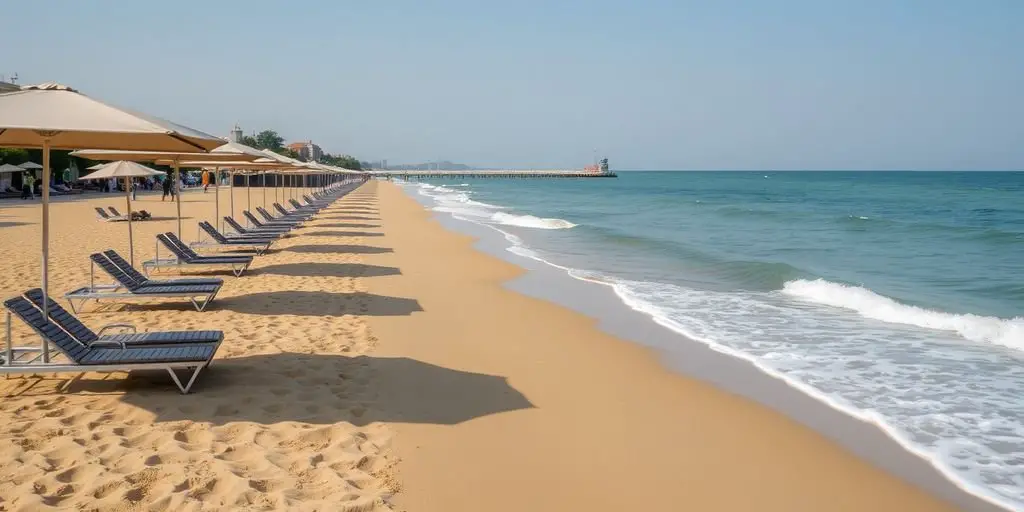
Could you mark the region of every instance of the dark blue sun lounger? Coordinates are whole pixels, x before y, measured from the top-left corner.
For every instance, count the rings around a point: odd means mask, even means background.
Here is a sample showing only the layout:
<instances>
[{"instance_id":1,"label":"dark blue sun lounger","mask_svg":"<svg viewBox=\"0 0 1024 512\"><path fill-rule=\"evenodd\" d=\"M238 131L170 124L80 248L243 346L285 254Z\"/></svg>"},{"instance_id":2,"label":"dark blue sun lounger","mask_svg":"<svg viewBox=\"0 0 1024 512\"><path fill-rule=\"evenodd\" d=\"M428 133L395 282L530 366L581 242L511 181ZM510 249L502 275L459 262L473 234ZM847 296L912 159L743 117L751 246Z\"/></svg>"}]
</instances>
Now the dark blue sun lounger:
<instances>
[{"instance_id":1,"label":"dark blue sun lounger","mask_svg":"<svg viewBox=\"0 0 1024 512\"><path fill-rule=\"evenodd\" d=\"M13 359L12 351L8 348L0 372L5 374L24 373L28 374L74 372L80 374L87 372L110 372L146 369L162 369L169 373L179 390L184 394L188 393L201 371L210 364L221 342L205 343L201 342L154 346L129 346L126 341L114 339L98 339L89 344L85 344L75 338L51 320L46 319L40 310L27 299L20 296L6 300L3 304L7 310L30 326L38 335L62 353L70 362L62 363L23 362ZM178 370L184 370L186 379L184 384L177 374Z\"/></svg>"},{"instance_id":2,"label":"dark blue sun lounger","mask_svg":"<svg viewBox=\"0 0 1024 512\"><path fill-rule=\"evenodd\" d=\"M156 284L147 280L139 281L113 262L106 254L96 253L89 255L93 265L90 270L90 276L94 276L94 270L97 265L117 282L112 285L96 285L93 278L89 285L74 290L64 295L75 313L89 300L97 301L114 299L125 300L146 300L166 298L185 298L199 311L204 311L208 304L215 298L223 283L197 284L176 283L169 281ZM75 300L79 301L76 308Z\"/></svg>"},{"instance_id":3,"label":"dark blue sun lounger","mask_svg":"<svg viewBox=\"0 0 1024 512\"><path fill-rule=\"evenodd\" d=\"M143 266L144 272L151 268L174 267L181 268L208 266L228 266L237 278L252 264L253 256L243 255L229 255L201 256L186 245L172 232L157 235L157 258L144 262ZM163 259L159 258L159 247L162 245L173 254L175 258Z\"/></svg>"}]
</instances>

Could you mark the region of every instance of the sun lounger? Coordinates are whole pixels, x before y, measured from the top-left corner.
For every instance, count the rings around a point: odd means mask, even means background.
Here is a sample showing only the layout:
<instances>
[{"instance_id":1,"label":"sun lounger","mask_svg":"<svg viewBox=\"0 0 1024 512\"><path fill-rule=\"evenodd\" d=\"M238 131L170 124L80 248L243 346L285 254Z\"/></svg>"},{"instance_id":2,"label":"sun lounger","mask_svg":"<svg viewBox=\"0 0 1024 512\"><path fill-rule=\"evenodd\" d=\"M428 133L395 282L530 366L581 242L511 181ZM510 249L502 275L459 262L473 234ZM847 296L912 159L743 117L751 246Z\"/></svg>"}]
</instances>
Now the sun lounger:
<instances>
[{"instance_id":1,"label":"sun lounger","mask_svg":"<svg viewBox=\"0 0 1024 512\"><path fill-rule=\"evenodd\" d=\"M236 277L240 276L252 263L253 256L243 255L229 255L201 256L186 245L172 232L157 235L157 258L143 263L143 269L147 274L150 269L157 269L165 267L176 267L180 270L187 267L214 266L224 267L228 266ZM159 248L161 244L173 254L174 258L161 259L159 255Z\"/></svg>"},{"instance_id":2,"label":"sun lounger","mask_svg":"<svg viewBox=\"0 0 1024 512\"><path fill-rule=\"evenodd\" d=\"M303 205L294 199L289 199L289 203L294 207L296 211L307 211L313 213L319 212L320 207L311 205Z\"/></svg>"},{"instance_id":3,"label":"sun lounger","mask_svg":"<svg viewBox=\"0 0 1024 512\"><path fill-rule=\"evenodd\" d=\"M304 220L311 218L314 212L307 211L289 211L279 204L275 202L273 206L280 214L286 217L296 218L300 218Z\"/></svg>"},{"instance_id":4,"label":"sun lounger","mask_svg":"<svg viewBox=\"0 0 1024 512\"><path fill-rule=\"evenodd\" d=\"M293 228L297 227L301 224L301 220L289 219L276 219L270 215L261 208L257 208L257 210L265 220L261 221L255 217L252 213L247 210L243 210L243 214L254 226L261 227L267 226L272 227L276 226Z\"/></svg>"},{"instance_id":5,"label":"sun lounger","mask_svg":"<svg viewBox=\"0 0 1024 512\"><path fill-rule=\"evenodd\" d=\"M95 207L96 212L99 220L106 222L112 222L127 221L127 218L122 216L112 216L106 211L99 207Z\"/></svg>"},{"instance_id":6,"label":"sun lounger","mask_svg":"<svg viewBox=\"0 0 1024 512\"><path fill-rule=\"evenodd\" d=\"M212 242L205 242L201 240L198 242L190 244L191 248L208 248L238 250L248 250L255 251L256 255L261 255L276 241L276 237L271 237L268 235L263 235L259 237L238 235L239 236L228 237L218 231L208 222L203 221L198 223L201 233L204 232L212 239Z\"/></svg>"},{"instance_id":7,"label":"sun lounger","mask_svg":"<svg viewBox=\"0 0 1024 512\"><path fill-rule=\"evenodd\" d=\"M97 301L114 299L125 300L146 300L172 298L185 298L201 313L216 296L223 284L148 284L136 280L115 264L105 254L95 253L89 256L93 264L90 270L91 281L89 285L68 292L64 296L76 313L89 300ZM117 282L112 285L96 285L93 278L95 266L99 266ZM79 301L77 307L75 301Z\"/></svg>"},{"instance_id":8,"label":"sun lounger","mask_svg":"<svg viewBox=\"0 0 1024 512\"><path fill-rule=\"evenodd\" d=\"M241 235L256 235L281 236L285 235L292 228L285 226L268 226L245 228L230 216L225 216L224 219L225 223L237 233Z\"/></svg>"},{"instance_id":9,"label":"sun lounger","mask_svg":"<svg viewBox=\"0 0 1024 512\"><path fill-rule=\"evenodd\" d=\"M108 210L113 216L124 217L124 215L120 214L118 210L114 207L110 206L108 206Z\"/></svg>"},{"instance_id":10,"label":"sun lounger","mask_svg":"<svg viewBox=\"0 0 1024 512\"><path fill-rule=\"evenodd\" d=\"M192 343L220 343L223 338L223 331L156 331L139 333L133 324L123 323L109 324L100 329L99 333L93 332L73 315L66 310L52 297L47 297L47 307L51 320L77 340L87 346L97 341L105 341L122 342L127 346L149 346L176 345ZM36 288L25 292L25 297L41 311L43 310L43 299L44 295L41 289ZM132 332L107 335L102 333L109 329L126 329Z\"/></svg>"},{"instance_id":11,"label":"sun lounger","mask_svg":"<svg viewBox=\"0 0 1024 512\"><path fill-rule=\"evenodd\" d=\"M133 279L143 285L150 286L200 285L223 285L224 281L222 278L180 278L161 280L150 279L130 265L130 263L113 250L103 251L105 256Z\"/></svg>"},{"instance_id":12,"label":"sun lounger","mask_svg":"<svg viewBox=\"0 0 1024 512\"><path fill-rule=\"evenodd\" d=\"M45 363L15 360L9 339L4 364L0 366L0 373L8 374L21 373L104 372L127 371L142 369L162 369L168 372L181 393L187 394L202 370L210 364L221 342L206 343L182 343L174 345L146 346L129 346L126 341L114 339L98 339L87 345L76 339L53 321L47 319L39 309L25 298L21 296L6 300L3 304L9 313L17 316L28 325L41 337L62 353L70 361L66 363ZM178 375L177 370L185 370L187 379L184 384Z\"/></svg>"}]
</instances>

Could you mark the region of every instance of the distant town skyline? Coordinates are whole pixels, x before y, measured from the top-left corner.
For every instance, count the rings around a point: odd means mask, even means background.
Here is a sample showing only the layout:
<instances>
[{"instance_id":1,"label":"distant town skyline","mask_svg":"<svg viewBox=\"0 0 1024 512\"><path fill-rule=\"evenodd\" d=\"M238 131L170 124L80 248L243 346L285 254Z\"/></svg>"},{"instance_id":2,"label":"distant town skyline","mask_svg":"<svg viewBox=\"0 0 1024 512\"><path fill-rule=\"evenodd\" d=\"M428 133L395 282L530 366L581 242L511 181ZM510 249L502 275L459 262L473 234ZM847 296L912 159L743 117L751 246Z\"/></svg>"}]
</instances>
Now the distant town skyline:
<instances>
[{"instance_id":1,"label":"distant town skyline","mask_svg":"<svg viewBox=\"0 0 1024 512\"><path fill-rule=\"evenodd\" d=\"M270 1L226 2L125 3L108 0L86 3L59 0L53 2L17 2L6 6L8 51L0 57L0 74L19 74L21 84L58 80L105 101L215 133L232 124L276 129L288 141L314 140L325 152L350 154L364 161L425 162L443 159L475 165L518 167L581 167L592 163L595 151L619 169L1024 169L1024 61L1018 54L1024 46L1024 1L967 2L952 0L855 1L759 0L551 3L528 0L508 5L462 1L342 4L302 0L285 9ZM31 20L45 20L45 37L40 37L40 25Z\"/></svg>"}]
</instances>

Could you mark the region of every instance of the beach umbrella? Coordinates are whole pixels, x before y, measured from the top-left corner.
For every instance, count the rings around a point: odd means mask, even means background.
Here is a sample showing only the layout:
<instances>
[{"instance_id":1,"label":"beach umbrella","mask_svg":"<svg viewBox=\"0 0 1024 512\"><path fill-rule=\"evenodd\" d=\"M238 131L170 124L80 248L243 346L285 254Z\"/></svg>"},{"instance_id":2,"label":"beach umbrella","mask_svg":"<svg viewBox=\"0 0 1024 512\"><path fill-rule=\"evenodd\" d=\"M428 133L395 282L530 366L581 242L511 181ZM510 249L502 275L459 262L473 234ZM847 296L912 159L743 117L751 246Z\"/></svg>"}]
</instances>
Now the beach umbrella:
<instances>
[{"instance_id":1,"label":"beach umbrella","mask_svg":"<svg viewBox=\"0 0 1024 512\"><path fill-rule=\"evenodd\" d=\"M129 252L131 265L134 266L134 250L132 226L131 185L131 179L137 177L148 177L161 176L165 174L164 172L155 170L130 161L117 161L106 164L103 164L99 169L87 176L80 178L81 180L98 179L123 178L125 185L127 212L128 217L127 221L129 238L129 244L130 248Z\"/></svg>"},{"instance_id":2,"label":"beach umbrella","mask_svg":"<svg viewBox=\"0 0 1024 512\"><path fill-rule=\"evenodd\" d=\"M48 184L50 179L50 148L73 149L86 148L205 152L224 144L223 139L168 121L117 108L84 95L67 86L51 82L38 85L24 86L17 91L0 94L0 147L42 148L43 183ZM49 187L42 188L42 287L44 294L43 311L48 320L48 295ZM42 357L44 362L50 362L48 345L44 340Z\"/></svg>"},{"instance_id":3,"label":"beach umbrella","mask_svg":"<svg viewBox=\"0 0 1024 512\"><path fill-rule=\"evenodd\" d=\"M15 165L9 164L2 164L0 167L0 173L18 173L25 172L25 169Z\"/></svg>"},{"instance_id":4,"label":"beach umbrella","mask_svg":"<svg viewBox=\"0 0 1024 512\"><path fill-rule=\"evenodd\" d=\"M254 171L263 170L273 170L283 168L289 168L293 166L291 163L286 163L267 158L261 158L250 162L245 161L223 162L208 161L204 160L192 161L182 161L181 165L187 167L197 167L207 169L211 168L220 169L228 169L230 178L233 186L234 175L236 170L250 170ZM234 217L234 187L232 186L230 193L230 202L231 216ZM216 200L218 205L216 213L218 219L220 219L219 212L219 198Z\"/></svg>"},{"instance_id":5,"label":"beach umbrella","mask_svg":"<svg viewBox=\"0 0 1024 512\"><path fill-rule=\"evenodd\" d=\"M43 166L34 162L29 161L18 165L21 169L35 171L33 170L38 170L43 168Z\"/></svg>"},{"instance_id":6,"label":"beach umbrella","mask_svg":"<svg viewBox=\"0 0 1024 512\"><path fill-rule=\"evenodd\" d=\"M183 161L200 160L211 162L250 161L265 157L260 151L238 143L227 143L221 141L220 145L207 153L187 152L143 151L126 151L90 149L72 152L73 156L96 160L123 160L141 162L149 162L164 165L170 165L174 171L173 178L173 184L175 192L177 227L177 235L181 239L181 210L179 185L180 181L180 170ZM219 203L216 207L219 214Z\"/></svg>"}]
</instances>

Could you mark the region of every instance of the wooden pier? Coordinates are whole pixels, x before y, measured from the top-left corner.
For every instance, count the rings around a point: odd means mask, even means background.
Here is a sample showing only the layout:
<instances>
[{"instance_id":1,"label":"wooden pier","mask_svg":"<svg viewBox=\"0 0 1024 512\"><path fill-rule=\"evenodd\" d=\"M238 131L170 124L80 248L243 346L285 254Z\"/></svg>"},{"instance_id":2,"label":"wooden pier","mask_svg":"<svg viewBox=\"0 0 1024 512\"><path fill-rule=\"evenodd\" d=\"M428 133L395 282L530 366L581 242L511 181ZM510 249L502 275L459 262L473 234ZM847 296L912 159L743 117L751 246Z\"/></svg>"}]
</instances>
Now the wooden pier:
<instances>
[{"instance_id":1,"label":"wooden pier","mask_svg":"<svg viewBox=\"0 0 1024 512\"><path fill-rule=\"evenodd\" d=\"M418 170L402 171L380 170L372 171L373 175L389 179L429 179L440 178L463 179L489 178L510 179L545 178L614 178L618 176L613 172L598 172L577 169L577 170L448 170Z\"/></svg>"}]
</instances>

